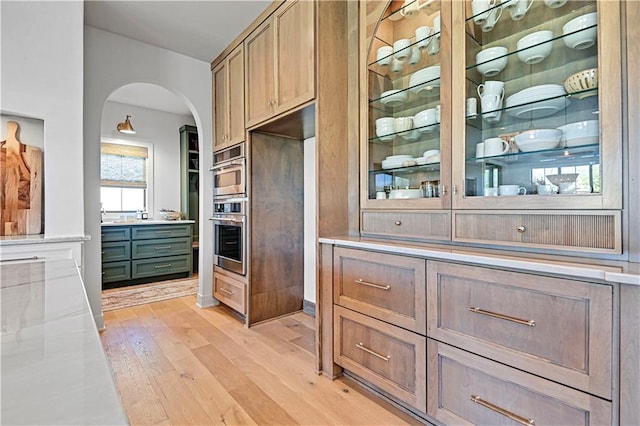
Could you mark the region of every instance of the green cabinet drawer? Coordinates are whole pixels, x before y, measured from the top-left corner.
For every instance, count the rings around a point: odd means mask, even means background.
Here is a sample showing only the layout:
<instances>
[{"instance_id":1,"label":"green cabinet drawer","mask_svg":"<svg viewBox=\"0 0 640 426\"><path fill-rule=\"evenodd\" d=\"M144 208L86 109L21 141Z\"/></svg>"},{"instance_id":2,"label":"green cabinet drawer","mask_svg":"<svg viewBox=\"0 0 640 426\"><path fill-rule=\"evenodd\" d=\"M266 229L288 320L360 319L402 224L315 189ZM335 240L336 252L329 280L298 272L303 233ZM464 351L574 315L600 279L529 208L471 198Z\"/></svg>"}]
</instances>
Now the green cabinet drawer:
<instances>
[{"instance_id":1,"label":"green cabinet drawer","mask_svg":"<svg viewBox=\"0 0 640 426\"><path fill-rule=\"evenodd\" d=\"M155 257L181 255L186 254L190 254L192 245L190 237L182 237L180 238L172 238L143 240L134 240L132 243L132 259L139 259Z\"/></svg>"},{"instance_id":2,"label":"green cabinet drawer","mask_svg":"<svg viewBox=\"0 0 640 426\"><path fill-rule=\"evenodd\" d=\"M114 262L106 263L102 264L102 282L104 283L120 281L127 280L131 279L131 262L127 260L127 261Z\"/></svg>"},{"instance_id":3,"label":"green cabinet drawer","mask_svg":"<svg viewBox=\"0 0 640 426\"><path fill-rule=\"evenodd\" d=\"M190 237L192 232L191 230L192 224L182 224L180 225L137 226L132 226L132 240L147 239L170 238L173 237Z\"/></svg>"},{"instance_id":4,"label":"green cabinet drawer","mask_svg":"<svg viewBox=\"0 0 640 426\"><path fill-rule=\"evenodd\" d=\"M191 255L183 255L181 256L172 256L160 258L141 259L132 261L132 277L133 279L184 272L190 272L191 262Z\"/></svg>"},{"instance_id":5,"label":"green cabinet drawer","mask_svg":"<svg viewBox=\"0 0 640 426\"><path fill-rule=\"evenodd\" d=\"M114 242L106 242L102 243L102 262L108 262L128 260L130 259L131 251L131 243L128 241L118 241Z\"/></svg>"},{"instance_id":6,"label":"green cabinet drawer","mask_svg":"<svg viewBox=\"0 0 640 426\"><path fill-rule=\"evenodd\" d=\"M130 227L126 226L121 227L103 226L101 229L101 238L103 242L118 241L126 241L130 240L131 234Z\"/></svg>"}]
</instances>

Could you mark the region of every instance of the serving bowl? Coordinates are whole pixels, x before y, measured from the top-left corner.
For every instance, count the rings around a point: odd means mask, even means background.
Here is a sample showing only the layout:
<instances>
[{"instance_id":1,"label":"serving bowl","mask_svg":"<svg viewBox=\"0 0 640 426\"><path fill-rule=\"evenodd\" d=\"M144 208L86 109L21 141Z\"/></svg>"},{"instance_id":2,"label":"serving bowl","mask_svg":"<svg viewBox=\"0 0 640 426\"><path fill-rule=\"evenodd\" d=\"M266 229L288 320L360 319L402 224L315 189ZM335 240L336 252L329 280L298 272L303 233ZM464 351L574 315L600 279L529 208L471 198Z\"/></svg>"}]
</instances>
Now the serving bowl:
<instances>
[{"instance_id":1,"label":"serving bowl","mask_svg":"<svg viewBox=\"0 0 640 426\"><path fill-rule=\"evenodd\" d=\"M571 194L576 193L577 189L576 180L579 175L577 174L558 174L556 175L546 175L546 177L552 184L556 185L559 189L559 194Z\"/></svg>"},{"instance_id":2,"label":"serving bowl","mask_svg":"<svg viewBox=\"0 0 640 426\"><path fill-rule=\"evenodd\" d=\"M599 120L588 120L586 121L582 121L571 123L559 127L557 128L563 132L562 142L563 141L566 147L571 147L583 145L596 144L599 140Z\"/></svg>"},{"instance_id":3,"label":"serving bowl","mask_svg":"<svg viewBox=\"0 0 640 426\"><path fill-rule=\"evenodd\" d=\"M380 97L380 101L385 105L390 107L394 107L399 106L403 104L407 101L408 97L407 93L402 90L397 89L393 90L389 90L382 93Z\"/></svg>"},{"instance_id":4,"label":"serving bowl","mask_svg":"<svg viewBox=\"0 0 640 426\"><path fill-rule=\"evenodd\" d=\"M552 149L558 146L562 137L562 131L558 129L532 129L520 133L515 136L515 142L519 149L524 152L539 151L539 150Z\"/></svg>"},{"instance_id":5,"label":"serving bowl","mask_svg":"<svg viewBox=\"0 0 640 426\"><path fill-rule=\"evenodd\" d=\"M583 70L568 77L564 82L564 87L568 93L575 93L598 87L598 71L596 67L591 69ZM590 91L585 93L581 93L575 96L580 99L590 96L595 95L597 91Z\"/></svg>"},{"instance_id":6,"label":"serving bowl","mask_svg":"<svg viewBox=\"0 0 640 426\"><path fill-rule=\"evenodd\" d=\"M597 37L597 12L592 12L575 18L568 22L563 27L563 40L565 45L570 48L577 49L585 49L594 45Z\"/></svg>"},{"instance_id":7,"label":"serving bowl","mask_svg":"<svg viewBox=\"0 0 640 426\"><path fill-rule=\"evenodd\" d=\"M481 50L481 51L476 54L476 62L478 71L486 77L494 76L501 72L507 65L507 56L508 51L506 47L501 46L497 46Z\"/></svg>"},{"instance_id":8,"label":"serving bowl","mask_svg":"<svg viewBox=\"0 0 640 426\"><path fill-rule=\"evenodd\" d=\"M423 194L421 189L392 189L389 194L389 199L404 199L417 198L421 198Z\"/></svg>"},{"instance_id":9,"label":"serving bowl","mask_svg":"<svg viewBox=\"0 0 640 426\"><path fill-rule=\"evenodd\" d=\"M553 32L549 30L542 30L527 35L518 40L516 45L518 58L523 62L527 64L536 64L544 60L551 52L553 43L551 41L553 37Z\"/></svg>"},{"instance_id":10,"label":"serving bowl","mask_svg":"<svg viewBox=\"0 0 640 426\"><path fill-rule=\"evenodd\" d=\"M163 220L176 220L181 219L182 215L182 213L178 211L162 209L160 211L159 209L159 214Z\"/></svg>"}]
</instances>

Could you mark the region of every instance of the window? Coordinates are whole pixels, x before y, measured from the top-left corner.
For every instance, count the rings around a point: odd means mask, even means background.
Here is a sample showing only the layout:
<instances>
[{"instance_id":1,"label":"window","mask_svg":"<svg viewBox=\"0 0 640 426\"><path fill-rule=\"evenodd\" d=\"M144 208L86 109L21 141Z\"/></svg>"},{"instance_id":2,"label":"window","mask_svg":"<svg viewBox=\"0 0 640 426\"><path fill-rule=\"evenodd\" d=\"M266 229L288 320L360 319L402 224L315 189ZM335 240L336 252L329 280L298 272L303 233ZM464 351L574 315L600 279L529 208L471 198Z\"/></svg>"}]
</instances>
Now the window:
<instances>
[{"instance_id":1,"label":"window","mask_svg":"<svg viewBox=\"0 0 640 426\"><path fill-rule=\"evenodd\" d=\"M567 174L578 174L576 185L577 192L586 193L600 193L600 164L587 164L583 165L545 168L538 168L532 169L532 182L546 182L546 175Z\"/></svg>"},{"instance_id":2,"label":"window","mask_svg":"<svg viewBox=\"0 0 640 426\"><path fill-rule=\"evenodd\" d=\"M107 212L132 212L148 209L147 200L148 152L148 147L110 143L101 143L101 200L102 208Z\"/></svg>"}]
</instances>

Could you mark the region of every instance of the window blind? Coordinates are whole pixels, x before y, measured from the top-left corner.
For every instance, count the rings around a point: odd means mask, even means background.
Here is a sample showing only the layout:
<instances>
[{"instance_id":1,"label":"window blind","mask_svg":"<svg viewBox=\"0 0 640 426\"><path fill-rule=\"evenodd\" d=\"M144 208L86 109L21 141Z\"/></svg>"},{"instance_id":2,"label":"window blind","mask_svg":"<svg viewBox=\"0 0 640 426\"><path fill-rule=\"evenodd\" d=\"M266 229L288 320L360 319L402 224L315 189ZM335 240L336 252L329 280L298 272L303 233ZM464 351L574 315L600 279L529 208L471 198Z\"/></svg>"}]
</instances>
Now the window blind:
<instances>
[{"instance_id":1,"label":"window blind","mask_svg":"<svg viewBox=\"0 0 640 426\"><path fill-rule=\"evenodd\" d=\"M116 187L143 188L147 187L146 174L146 161L148 157L148 151L146 147L106 143L101 143L101 186Z\"/></svg>"}]
</instances>

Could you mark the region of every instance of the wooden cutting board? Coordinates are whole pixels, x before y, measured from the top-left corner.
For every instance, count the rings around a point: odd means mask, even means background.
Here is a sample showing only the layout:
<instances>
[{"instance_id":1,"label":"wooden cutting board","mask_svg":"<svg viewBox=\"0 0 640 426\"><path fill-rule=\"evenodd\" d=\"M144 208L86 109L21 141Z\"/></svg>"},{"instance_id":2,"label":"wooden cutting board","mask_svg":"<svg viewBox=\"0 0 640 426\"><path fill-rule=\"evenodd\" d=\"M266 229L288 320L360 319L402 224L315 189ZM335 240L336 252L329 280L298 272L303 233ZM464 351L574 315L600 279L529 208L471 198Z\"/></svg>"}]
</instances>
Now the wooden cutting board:
<instances>
[{"instance_id":1,"label":"wooden cutting board","mask_svg":"<svg viewBox=\"0 0 640 426\"><path fill-rule=\"evenodd\" d=\"M0 236L34 234L42 234L43 200L42 176L43 160L42 150L33 146L22 144L19 140L19 123L10 120L7 124L7 135L6 140L0 142Z\"/></svg>"}]
</instances>

